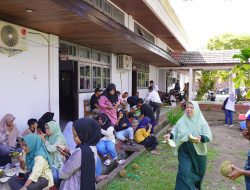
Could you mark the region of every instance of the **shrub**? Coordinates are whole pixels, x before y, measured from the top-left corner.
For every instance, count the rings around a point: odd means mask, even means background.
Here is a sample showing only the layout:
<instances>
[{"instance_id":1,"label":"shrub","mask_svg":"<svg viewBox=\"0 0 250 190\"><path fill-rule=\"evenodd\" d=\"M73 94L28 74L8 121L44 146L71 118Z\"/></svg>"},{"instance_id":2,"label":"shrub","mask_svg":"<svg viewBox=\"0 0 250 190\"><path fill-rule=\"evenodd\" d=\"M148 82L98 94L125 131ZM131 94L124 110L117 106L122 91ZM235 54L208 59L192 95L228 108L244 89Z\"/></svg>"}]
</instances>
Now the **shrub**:
<instances>
[{"instance_id":1,"label":"shrub","mask_svg":"<svg viewBox=\"0 0 250 190\"><path fill-rule=\"evenodd\" d=\"M167 118L170 125L175 125L182 116L183 116L184 112L180 107L179 109L175 109L168 112L167 113Z\"/></svg>"}]
</instances>

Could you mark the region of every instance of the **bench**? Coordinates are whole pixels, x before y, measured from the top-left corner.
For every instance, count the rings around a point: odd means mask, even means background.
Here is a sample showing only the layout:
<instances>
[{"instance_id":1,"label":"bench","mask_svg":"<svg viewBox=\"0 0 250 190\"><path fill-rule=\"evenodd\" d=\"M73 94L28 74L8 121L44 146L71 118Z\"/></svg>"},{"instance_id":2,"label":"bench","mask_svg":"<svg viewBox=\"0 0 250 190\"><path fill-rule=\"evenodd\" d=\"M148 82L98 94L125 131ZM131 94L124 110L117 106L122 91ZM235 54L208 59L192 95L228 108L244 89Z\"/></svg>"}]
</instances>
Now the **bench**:
<instances>
[{"instance_id":1,"label":"bench","mask_svg":"<svg viewBox=\"0 0 250 190\"><path fill-rule=\"evenodd\" d=\"M84 100L84 117L91 118L92 118L92 113L90 107L90 100Z\"/></svg>"}]
</instances>

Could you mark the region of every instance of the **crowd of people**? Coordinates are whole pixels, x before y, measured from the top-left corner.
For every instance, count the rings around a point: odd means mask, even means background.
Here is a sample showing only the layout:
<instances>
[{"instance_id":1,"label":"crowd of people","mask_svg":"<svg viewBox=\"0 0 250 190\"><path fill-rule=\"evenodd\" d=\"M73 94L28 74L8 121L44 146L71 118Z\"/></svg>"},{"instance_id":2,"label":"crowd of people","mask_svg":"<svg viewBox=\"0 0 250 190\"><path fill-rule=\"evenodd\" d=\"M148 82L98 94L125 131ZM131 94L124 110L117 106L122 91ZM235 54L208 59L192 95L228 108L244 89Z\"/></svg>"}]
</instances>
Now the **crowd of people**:
<instances>
[{"instance_id":1,"label":"crowd of people","mask_svg":"<svg viewBox=\"0 0 250 190\"><path fill-rule=\"evenodd\" d=\"M122 94L116 90L115 84L110 83L104 91L97 88L91 98L90 105L92 113L92 118L82 118L67 124L63 132L59 124L53 119L54 114L50 112L46 112L39 120L32 118L27 121L28 128L21 134L15 123L15 117L11 114L7 114L0 120L0 166L4 166L11 162L10 152L14 150L20 152L18 159L20 166L19 176L15 176L8 180L9 185L12 190L41 190L46 188L53 190L57 189L61 190L76 189L80 190L87 189L92 190L96 189L96 183L106 178L108 175L102 175L102 168L104 164L108 168L113 161L115 166L122 165L126 162L124 159L119 158L117 146L117 142L124 143L133 147L140 144L146 147L152 154L156 155L160 154L158 147L158 140L154 134L154 130L159 121L160 111L162 101L159 94L157 85L152 82L148 88L148 94L145 99L140 98L138 92L132 96L128 96L127 92ZM186 104L184 114L172 130L172 131L164 136L166 141L173 139L176 145L175 152L178 157L179 163L175 190L186 189L201 189L202 180L205 174L207 161L207 143L211 142L213 138L211 131L201 111L197 102L191 101ZM223 105L226 113L225 123L230 126L232 123L231 114L234 110L235 96L231 93ZM246 175L246 183L249 190L249 166L250 154L248 154L248 161L245 170L233 166L234 172L228 177L235 179L242 175ZM250 136L248 131L243 131L243 136L250 140ZM246 120L250 125L250 115ZM190 141L190 134L195 138Z\"/></svg>"},{"instance_id":2,"label":"crowd of people","mask_svg":"<svg viewBox=\"0 0 250 190\"><path fill-rule=\"evenodd\" d=\"M46 112L39 120L32 118L27 121L28 128L21 134L15 123L15 117L11 114L7 114L0 120L0 166L4 166L11 162L10 152L15 151L20 153L17 157L20 164L20 169L19 176L14 176L8 181L9 185L12 190L22 190L31 189L37 190L46 188L63 190L66 189L95 189L96 183L97 182L107 177L107 175L102 175L102 163L108 167L113 162L116 166L124 164L125 160L119 158L116 145L118 141L133 147L138 143L143 145L150 150L151 153L156 155L160 154L157 147L158 141L154 134L154 129L159 121L161 102L156 86L152 83L148 90L148 94L144 101L138 94L129 97L127 92L122 94L116 90L115 84L110 83L104 91L97 88L91 98L90 104L92 113L92 118L82 118L67 124L63 132L59 124L53 119L54 114L50 112Z\"/></svg>"}]
</instances>

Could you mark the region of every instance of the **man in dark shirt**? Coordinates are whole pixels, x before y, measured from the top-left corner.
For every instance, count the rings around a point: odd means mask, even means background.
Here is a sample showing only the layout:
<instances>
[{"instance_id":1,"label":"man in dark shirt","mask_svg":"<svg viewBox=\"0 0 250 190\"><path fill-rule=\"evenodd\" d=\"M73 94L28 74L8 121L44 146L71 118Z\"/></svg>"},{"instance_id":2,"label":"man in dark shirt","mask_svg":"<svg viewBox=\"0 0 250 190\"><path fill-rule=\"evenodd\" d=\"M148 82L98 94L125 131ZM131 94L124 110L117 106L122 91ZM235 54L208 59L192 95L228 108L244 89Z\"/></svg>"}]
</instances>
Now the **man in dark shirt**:
<instances>
[{"instance_id":1,"label":"man in dark shirt","mask_svg":"<svg viewBox=\"0 0 250 190\"><path fill-rule=\"evenodd\" d=\"M151 106L148 104L144 103L143 99L141 98L139 98L137 102L137 108L140 109L141 114L140 119L141 119L145 116L149 117L151 121L150 122L151 126L152 124L151 134L154 134L154 128L157 124L157 122Z\"/></svg>"},{"instance_id":2,"label":"man in dark shirt","mask_svg":"<svg viewBox=\"0 0 250 190\"><path fill-rule=\"evenodd\" d=\"M95 118L98 116L99 110L100 109L98 104L99 98L102 92L103 91L99 88L97 88L96 87L95 92L91 97L90 102L90 108L92 113L92 117Z\"/></svg>"}]
</instances>

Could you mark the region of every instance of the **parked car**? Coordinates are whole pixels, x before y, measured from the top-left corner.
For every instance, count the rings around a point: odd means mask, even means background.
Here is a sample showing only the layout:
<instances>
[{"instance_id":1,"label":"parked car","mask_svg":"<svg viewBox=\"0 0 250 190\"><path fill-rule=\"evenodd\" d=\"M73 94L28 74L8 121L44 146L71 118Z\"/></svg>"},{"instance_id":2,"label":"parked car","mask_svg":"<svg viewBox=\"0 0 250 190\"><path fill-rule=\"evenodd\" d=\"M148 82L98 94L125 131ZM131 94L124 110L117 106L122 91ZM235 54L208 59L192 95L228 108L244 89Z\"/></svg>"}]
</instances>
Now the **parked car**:
<instances>
[{"instance_id":1,"label":"parked car","mask_svg":"<svg viewBox=\"0 0 250 190\"><path fill-rule=\"evenodd\" d=\"M229 94L229 88L223 88L225 89L221 89L217 91L217 94Z\"/></svg>"}]
</instances>

